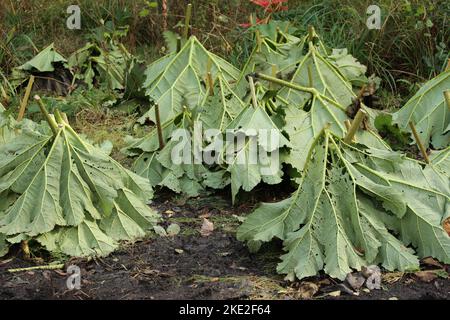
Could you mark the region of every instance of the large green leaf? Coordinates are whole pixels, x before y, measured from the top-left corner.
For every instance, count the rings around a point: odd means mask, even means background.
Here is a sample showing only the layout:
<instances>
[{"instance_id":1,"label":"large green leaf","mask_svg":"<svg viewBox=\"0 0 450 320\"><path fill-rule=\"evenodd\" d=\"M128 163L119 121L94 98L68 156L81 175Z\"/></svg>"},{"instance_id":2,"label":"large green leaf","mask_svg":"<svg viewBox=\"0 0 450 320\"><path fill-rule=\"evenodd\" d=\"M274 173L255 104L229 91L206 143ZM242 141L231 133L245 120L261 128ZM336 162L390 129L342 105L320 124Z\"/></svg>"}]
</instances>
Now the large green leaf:
<instances>
[{"instance_id":1,"label":"large green leaf","mask_svg":"<svg viewBox=\"0 0 450 320\"><path fill-rule=\"evenodd\" d=\"M214 83L218 77L222 77L222 80L229 83L236 80L239 75L239 71L230 64L221 58L206 50L200 42L193 35L185 44L178 53L172 53L158 60L150 65L146 71L147 78L144 84L146 89L146 93L154 103L160 105L160 114L162 122L166 122L182 111L185 106L191 110L201 104L207 94L207 73L210 72ZM153 121L155 121L154 107L141 118L143 119L148 118Z\"/></svg>"},{"instance_id":2,"label":"large green leaf","mask_svg":"<svg viewBox=\"0 0 450 320\"><path fill-rule=\"evenodd\" d=\"M134 62L125 50L116 44L112 42L107 46L100 46L94 43L88 43L82 48L73 53L68 60L68 66L75 70L77 78L81 79L91 88L97 83L102 84L109 89L124 89L126 84L125 82L127 73L133 69Z\"/></svg>"},{"instance_id":3,"label":"large green leaf","mask_svg":"<svg viewBox=\"0 0 450 320\"><path fill-rule=\"evenodd\" d=\"M359 270L362 266L380 262L388 270L407 270L418 266L418 259L412 250L405 246L412 244L416 248L418 257L432 256L446 263L450 260L450 238L442 227L443 219L449 215L448 204L450 194L448 182L448 178L435 171L430 167L423 169L420 163L406 158L389 150L370 149L360 149L343 144L327 131L315 140L306 162L298 190L289 198L280 202L263 204L252 213L238 230L238 239L252 243L256 241L265 242L275 237L284 240L286 253L277 268L280 273L287 274L289 279L311 276L322 270L334 277L342 279L353 269ZM400 241L391 231L399 233Z\"/></svg>"},{"instance_id":4,"label":"large green leaf","mask_svg":"<svg viewBox=\"0 0 450 320\"><path fill-rule=\"evenodd\" d=\"M444 95L444 90L450 90L450 70L442 73L424 84L419 90L400 110L393 114L393 122L398 124L402 128L410 131L409 124L411 122L415 125L422 143L427 147L431 144L436 149L441 149L450 145L450 109L445 100Z\"/></svg>"},{"instance_id":5,"label":"large green leaf","mask_svg":"<svg viewBox=\"0 0 450 320\"><path fill-rule=\"evenodd\" d=\"M269 184L276 184L281 182L282 175L280 149L291 144L284 136L263 108L249 106L241 112L239 116L231 122L227 128L227 138L224 148L220 156L227 166L227 170L231 175L232 200L234 201L238 192L241 188L246 191L250 191L262 181ZM240 139L240 143L235 143L235 138Z\"/></svg>"},{"instance_id":6,"label":"large green leaf","mask_svg":"<svg viewBox=\"0 0 450 320\"><path fill-rule=\"evenodd\" d=\"M66 122L60 121L57 134L54 136L25 131L10 142L0 147L0 199L2 194L16 194L17 198L0 216L0 232L10 238L36 238L50 250L72 255L106 254L116 247L115 240L132 240L145 234L157 222L157 214L147 206L147 202L151 199L153 192L149 183L144 179L125 169L101 150L81 139Z\"/></svg>"},{"instance_id":7,"label":"large green leaf","mask_svg":"<svg viewBox=\"0 0 450 320\"><path fill-rule=\"evenodd\" d=\"M17 69L27 71L51 72L55 70L54 67L54 63L63 62L67 62L67 60L55 50L53 43L41 51L33 58L17 68Z\"/></svg>"},{"instance_id":8,"label":"large green leaf","mask_svg":"<svg viewBox=\"0 0 450 320\"><path fill-rule=\"evenodd\" d=\"M341 74L338 69L319 53L317 48L310 42L309 51L305 57L300 62L291 80L292 83L303 86L317 89L320 94L333 100L345 108L350 105L355 95L350 84ZM286 88L281 90L280 95L289 102L299 107L303 107L307 101L311 99L311 94L307 92L302 92L292 89Z\"/></svg>"}]
</instances>

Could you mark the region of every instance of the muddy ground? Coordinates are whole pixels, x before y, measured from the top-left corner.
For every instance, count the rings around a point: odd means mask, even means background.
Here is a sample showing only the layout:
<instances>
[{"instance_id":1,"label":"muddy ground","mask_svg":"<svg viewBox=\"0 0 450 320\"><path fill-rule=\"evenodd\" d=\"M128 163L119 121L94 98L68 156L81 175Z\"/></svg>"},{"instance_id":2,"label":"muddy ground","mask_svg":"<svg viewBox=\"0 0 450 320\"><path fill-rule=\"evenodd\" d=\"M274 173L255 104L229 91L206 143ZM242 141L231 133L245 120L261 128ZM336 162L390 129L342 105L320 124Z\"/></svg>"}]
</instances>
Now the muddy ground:
<instances>
[{"instance_id":1,"label":"muddy ground","mask_svg":"<svg viewBox=\"0 0 450 320\"><path fill-rule=\"evenodd\" d=\"M257 201L253 199L245 199L246 206L231 207L227 200L228 195L208 196L189 200L170 195L156 199L152 206L165 217L164 227L176 222L181 228L180 234L170 237L161 237L153 236L133 244L124 244L120 250L106 258L89 260L81 259L65 260L61 257L48 257L39 262L47 264L58 260L66 265L78 265L81 269L81 290L68 290L66 283L68 276L64 270L40 270L10 273L7 269L33 266L37 263L23 260L18 248L0 262L0 299L306 299L448 299L450 295L450 282L444 271L450 271L447 266L423 265L426 269L443 267L443 272L439 272L437 277L419 277L415 274L395 273L383 273L382 290L370 290L366 289L353 293L346 284L323 275L292 283L284 280L282 276L276 274L275 268L282 250L280 242L269 244L256 254L251 254L244 245L236 240L234 234L240 218L246 215ZM204 217L214 224L214 230L210 235L202 236L201 229ZM266 199L273 196L263 192Z\"/></svg>"}]
</instances>

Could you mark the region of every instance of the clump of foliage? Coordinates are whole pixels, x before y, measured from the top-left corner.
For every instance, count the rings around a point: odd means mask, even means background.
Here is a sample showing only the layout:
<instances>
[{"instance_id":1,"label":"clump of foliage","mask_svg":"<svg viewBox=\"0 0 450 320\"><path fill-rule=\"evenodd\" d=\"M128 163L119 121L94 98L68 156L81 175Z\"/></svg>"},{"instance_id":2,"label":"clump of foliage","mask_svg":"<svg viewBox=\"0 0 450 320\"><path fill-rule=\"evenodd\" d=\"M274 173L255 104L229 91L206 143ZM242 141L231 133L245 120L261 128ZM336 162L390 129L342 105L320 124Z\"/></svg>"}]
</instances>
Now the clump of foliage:
<instances>
[{"instance_id":1,"label":"clump of foliage","mask_svg":"<svg viewBox=\"0 0 450 320\"><path fill-rule=\"evenodd\" d=\"M106 255L116 249L120 240L134 240L145 235L158 222L158 216L147 204L153 194L150 184L144 179L124 168L101 150L82 139L71 127L57 111L54 118L49 115L41 102L41 108L48 123L25 128L14 140L0 146L0 198L2 206L0 210L0 234L3 240L0 251L6 252L5 246L22 241L35 240L52 252L59 252L73 256Z\"/></svg>"},{"instance_id":2,"label":"clump of foliage","mask_svg":"<svg viewBox=\"0 0 450 320\"><path fill-rule=\"evenodd\" d=\"M219 189L231 185L233 202L240 189L250 191L260 183L277 185L285 178L299 187L290 197L279 202L263 204L251 213L238 230L238 239L247 242L252 250L257 250L262 244L276 238L283 240L286 253L277 269L290 279L312 276L322 270L334 277L342 279L353 269L379 263L389 270L410 270L419 267L419 257L432 256L446 263L450 260L450 238L441 224L448 218L447 208L450 195L445 154L434 155L431 166L409 158L392 150L379 136L374 125L379 112L364 105L361 87L373 80L365 76L366 68L345 50L329 52L312 27L304 37L293 36L277 22L258 27L254 50L239 76L220 77L227 64L220 60L213 73L207 67L213 65L209 54L197 55L204 51L193 37L179 51L162 58L149 66L145 88L155 105L147 115L158 125L147 137L132 141L126 151L129 155L138 156L133 169L150 180L153 185L165 186L175 191L193 195L210 186ZM209 128L218 128L217 134L198 147L205 153L230 130L234 135L244 135L244 144L225 162L228 146L227 142L212 165L174 163L170 157L178 142L171 134L178 128L184 128L186 146L192 144L191 133L195 138L194 119ZM270 174L264 174L260 163L252 164L249 156L252 133L261 129L276 130L280 139L276 147L268 140L257 141L264 153L280 153L278 165ZM443 97L441 90L437 89L431 96ZM191 59L183 60L186 49ZM225 86L229 97L220 93Z\"/></svg>"}]
</instances>

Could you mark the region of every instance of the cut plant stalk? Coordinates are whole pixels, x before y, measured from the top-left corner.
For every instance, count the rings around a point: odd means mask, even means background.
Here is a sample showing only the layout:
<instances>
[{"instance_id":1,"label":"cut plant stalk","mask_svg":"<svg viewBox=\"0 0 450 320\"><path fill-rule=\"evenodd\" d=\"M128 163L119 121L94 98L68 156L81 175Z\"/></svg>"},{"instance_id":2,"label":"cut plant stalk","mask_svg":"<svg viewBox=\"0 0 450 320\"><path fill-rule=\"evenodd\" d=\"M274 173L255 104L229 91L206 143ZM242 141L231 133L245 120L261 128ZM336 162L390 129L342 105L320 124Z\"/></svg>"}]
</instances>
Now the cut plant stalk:
<instances>
[{"instance_id":1,"label":"cut plant stalk","mask_svg":"<svg viewBox=\"0 0 450 320\"><path fill-rule=\"evenodd\" d=\"M21 242L21 247L23 254L23 255L26 260L30 260L31 258L31 252L29 246L28 240L24 240L22 241Z\"/></svg>"},{"instance_id":2,"label":"cut plant stalk","mask_svg":"<svg viewBox=\"0 0 450 320\"><path fill-rule=\"evenodd\" d=\"M211 71L212 65L212 61L210 57L208 58L207 67L207 73L206 77L208 86L209 95L212 96L214 95L214 83L212 77Z\"/></svg>"},{"instance_id":3,"label":"cut plant stalk","mask_svg":"<svg viewBox=\"0 0 450 320\"><path fill-rule=\"evenodd\" d=\"M38 270L54 270L63 269L65 265L63 264L53 264L49 265L35 266L23 268L10 269L6 270L11 273L24 272Z\"/></svg>"},{"instance_id":4,"label":"cut plant stalk","mask_svg":"<svg viewBox=\"0 0 450 320\"><path fill-rule=\"evenodd\" d=\"M25 93L24 97L21 103L17 120L19 122L23 119L28 102L31 92L34 82L35 77L32 74L29 79L27 87Z\"/></svg>"},{"instance_id":5,"label":"cut plant stalk","mask_svg":"<svg viewBox=\"0 0 450 320\"><path fill-rule=\"evenodd\" d=\"M176 52L179 53L181 49L181 37L179 36L177 36L177 43Z\"/></svg>"},{"instance_id":6,"label":"cut plant stalk","mask_svg":"<svg viewBox=\"0 0 450 320\"><path fill-rule=\"evenodd\" d=\"M52 118L46 109L41 99L38 95L35 95L34 98L37 102L39 106L41 112L44 116L51 129L54 136L56 136L58 132L58 126L54 119Z\"/></svg>"},{"instance_id":7,"label":"cut plant stalk","mask_svg":"<svg viewBox=\"0 0 450 320\"><path fill-rule=\"evenodd\" d=\"M252 103L254 108L257 108L258 106L256 94L255 88L254 81L252 77L249 77L249 82L251 93Z\"/></svg>"},{"instance_id":8,"label":"cut plant stalk","mask_svg":"<svg viewBox=\"0 0 450 320\"><path fill-rule=\"evenodd\" d=\"M361 124L367 114L367 112L362 109L359 109L355 117L347 134L344 139L344 142L348 144L352 143L353 140L355 135Z\"/></svg>"},{"instance_id":9,"label":"cut plant stalk","mask_svg":"<svg viewBox=\"0 0 450 320\"><path fill-rule=\"evenodd\" d=\"M449 109L450 111L450 90L446 90L445 92L444 90L444 95L447 106Z\"/></svg>"},{"instance_id":10,"label":"cut plant stalk","mask_svg":"<svg viewBox=\"0 0 450 320\"><path fill-rule=\"evenodd\" d=\"M414 137L417 144L426 163L429 164L430 162L426 149L421 141L415 126L413 122L411 121L410 120L409 125L410 127Z\"/></svg>"},{"instance_id":11,"label":"cut plant stalk","mask_svg":"<svg viewBox=\"0 0 450 320\"><path fill-rule=\"evenodd\" d=\"M250 79L251 78L254 78L268 81L283 86L296 90L310 93L314 95L318 95L318 91L314 88L311 88L305 87L298 85L273 77L264 74L258 73L253 73L248 75Z\"/></svg>"},{"instance_id":12,"label":"cut plant stalk","mask_svg":"<svg viewBox=\"0 0 450 320\"><path fill-rule=\"evenodd\" d=\"M158 136L159 146L159 150L162 150L164 147L165 146L163 137L162 128L160 117L159 106L157 103L155 106L155 113L157 130Z\"/></svg>"},{"instance_id":13,"label":"cut plant stalk","mask_svg":"<svg viewBox=\"0 0 450 320\"><path fill-rule=\"evenodd\" d=\"M190 22L192 11L192 5L193 4L189 3L186 8L185 18L184 31L183 35L185 40L187 40L189 36Z\"/></svg>"}]
</instances>

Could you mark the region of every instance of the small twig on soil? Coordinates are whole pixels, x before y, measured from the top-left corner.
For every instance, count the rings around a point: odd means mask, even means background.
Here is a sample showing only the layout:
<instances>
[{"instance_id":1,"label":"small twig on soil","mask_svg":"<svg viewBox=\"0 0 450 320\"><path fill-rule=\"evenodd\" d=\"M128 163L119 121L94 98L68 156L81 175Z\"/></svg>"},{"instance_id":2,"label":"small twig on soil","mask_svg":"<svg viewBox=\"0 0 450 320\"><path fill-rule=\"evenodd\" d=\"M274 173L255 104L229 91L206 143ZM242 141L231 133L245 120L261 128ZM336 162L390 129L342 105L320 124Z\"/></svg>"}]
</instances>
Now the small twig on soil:
<instances>
[{"instance_id":1,"label":"small twig on soil","mask_svg":"<svg viewBox=\"0 0 450 320\"><path fill-rule=\"evenodd\" d=\"M17 120L19 122L23 119L28 102L31 92L34 82L35 77L32 74L29 79L27 87L25 93L24 97L21 103Z\"/></svg>"},{"instance_id":2,"label":"small twig on soil","mask_svg":"<svg viewBox=\"0 0 450 320\"><path fill-rule=\"evenodd\" d=\"M359 109L352 123L350 128L347 133L347 134L344 139L344 142L348 144L352 143L352 141L354 137L362 122L367 114L367 112L362 109Z\"/></svg>"},{"instance_id":3,"label":"small twig on soil","mask_svg":"<svg viewBox=\"0 0 450 320\"><path fill-rule=\"evenodd\" d=\"M421 141L414 124L412 121L408 123L411 129L416 142L419 148L426 163L428 164L430 163L428 155L426 149Z\"/></svg>"},{"instance_id":4,"label":"small twig on soil","mask_svg":"<svg viewBox=\"0 0 450 320\"><path fill-rule=\"evenodd\" d=\"M36 266L23 268L11 269L6 270L11 273L22 272L37 270L51 270L62 269L64 268L64 264L56 264L52 265L48 265Z\"/></svg>"}]
</instances>

